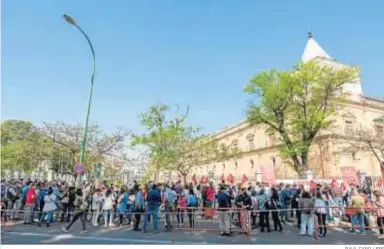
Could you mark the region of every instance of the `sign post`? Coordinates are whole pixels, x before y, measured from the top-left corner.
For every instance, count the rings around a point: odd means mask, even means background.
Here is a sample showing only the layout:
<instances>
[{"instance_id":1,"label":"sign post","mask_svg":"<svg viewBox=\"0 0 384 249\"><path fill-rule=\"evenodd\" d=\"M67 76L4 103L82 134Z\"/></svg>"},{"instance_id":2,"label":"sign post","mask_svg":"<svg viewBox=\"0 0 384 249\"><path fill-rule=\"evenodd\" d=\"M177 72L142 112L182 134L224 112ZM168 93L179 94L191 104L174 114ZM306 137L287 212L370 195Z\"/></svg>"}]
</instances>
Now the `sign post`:
<instances>
[{"instance_id":1,"label":"sign post","mask_svg":"<svg viewBox=\"0 0 384 249\"><path fill-rule=\"evenodd\" d=\"M99 161L96 165L95 174L96 178L95 176L95 187L98 188L101 183L101 169L102 165Z\"/></svg>"}]
</instances>

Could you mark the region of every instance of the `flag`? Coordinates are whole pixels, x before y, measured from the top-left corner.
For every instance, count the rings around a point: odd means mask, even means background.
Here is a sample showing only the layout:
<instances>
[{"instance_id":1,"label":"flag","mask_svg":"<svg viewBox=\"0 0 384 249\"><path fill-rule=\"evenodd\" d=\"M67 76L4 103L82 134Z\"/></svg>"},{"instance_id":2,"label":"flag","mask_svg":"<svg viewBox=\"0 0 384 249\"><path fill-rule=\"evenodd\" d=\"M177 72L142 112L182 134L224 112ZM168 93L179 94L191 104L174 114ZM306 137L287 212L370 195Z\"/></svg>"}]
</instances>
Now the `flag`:
<instances>
[{"instance_id":1,"label":"flag","mask_svg":"<svg viewBox=\"0 0 384 249\"><path fill-rule=\"evenodd\" d=\"M343 183L341 183L340 187L343 192L346 190L345 184Z\"/></svg>"},{"instance_id":2,"label":"flag","mask_svg":"<svg viewBox=\"0 0 384 249\"><path fill-rule=\"evenodd\" d=\"M244 173L243 176L241 180L241 184L243 184L248 181L248 179L245 175Z\"/></svg>"},{"instance_id":3,"label":"flag","mask_svg":"<svg viewBox=\"0 0 384 249\"><path fill-rule=\"evenodd\" d=\"M200 181L202 184L206 184L208 179L206 178L208 177L202 176Z\"/></svg>"},{"instance_id":4,"label":"flag","mask_svg":"<svg viewBox=\"0 0 384 249\"><path fill-rule=\"evenodd\" d=\"M315 189L316 189L316 182L312 180L309 182L309 187L310 191L311 191Z\"/></svg>"},{"instance_id":5,"label":"flag","mask_svg":"<svg viewBox=\"0 0 384 249\"><path fill-rule=\"evenodd\" d=\"M197 182L196 175L194 174L192 178L192 181L195 185Z\"/></svg>"},{"instance_id":6,"label":"flag","mask_svg":"<svg viewBox=\"0 0 384 249\"><path fill-rule=\"evenodd\" d=\"M334 178L333 177L331 184L331 188L335 188L337 185L337 180Z\"/></svg>"},{"instance_id":7,"label":"flag","mask_svg":"<svg viewBox=\"0 0 384 249\"><path fill-rule=\"evenodd\" d=\"M227 178L227 181L230 182L234 182L234 176L231 174L229 174Z\"/></svg>"},{"instance_id":8,"label":"flag","mask_svg":"<svg viewBox=\"0 0 384 249\"><path fill-rule=\"evenodd\" d=\"M379 186L382 186L383 185L383 181L382 178L379 178L378 183Z\"/></svg>"}]
</instances>

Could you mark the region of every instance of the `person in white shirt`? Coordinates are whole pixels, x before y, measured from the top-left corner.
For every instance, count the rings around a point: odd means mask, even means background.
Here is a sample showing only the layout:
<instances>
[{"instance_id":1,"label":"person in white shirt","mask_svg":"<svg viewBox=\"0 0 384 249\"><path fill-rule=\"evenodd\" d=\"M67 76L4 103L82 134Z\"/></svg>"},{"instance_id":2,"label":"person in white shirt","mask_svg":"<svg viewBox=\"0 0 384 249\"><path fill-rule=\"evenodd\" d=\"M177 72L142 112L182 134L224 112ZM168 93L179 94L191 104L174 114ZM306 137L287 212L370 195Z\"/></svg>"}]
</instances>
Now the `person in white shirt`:
<instances>
[{"instance_id":1,"label":"person in white shirt","mask_svg":"<svg viewBox=\"0 0 384 249\"><path fill-rule=\"evenodd\" d=\"M115 199L115 198L111 190L109 189L108 189L102 199L104 203L103 202L103 207L102 207L104 214L105 227L112 226L113 226L112 220L113 218L113 207Z\"/></svg>"},{"instance_id":2,"label":"person in white shirt","mask_svg":"<svg viewBox=\"0 0 384 249\"><path fill-rule=\"evenodd\" d=\"M98 226L98 219L100 215L101 208L103 196L102 197L101 189L96 189L96 190L93 196L92 201L92 208L93 212L92 219L92 225L94 226Z\"/></svg>"}]
</instances>

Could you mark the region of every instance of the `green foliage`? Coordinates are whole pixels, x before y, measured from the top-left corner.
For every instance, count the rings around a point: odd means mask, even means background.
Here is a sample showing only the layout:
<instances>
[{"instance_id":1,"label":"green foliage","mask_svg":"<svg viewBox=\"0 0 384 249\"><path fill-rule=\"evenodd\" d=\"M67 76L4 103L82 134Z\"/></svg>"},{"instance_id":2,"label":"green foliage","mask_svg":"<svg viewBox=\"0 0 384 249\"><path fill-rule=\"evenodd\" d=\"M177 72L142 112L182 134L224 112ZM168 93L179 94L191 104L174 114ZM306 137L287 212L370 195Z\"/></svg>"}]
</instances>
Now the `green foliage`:
<instances>
[{"instance_id":1,"label":"green foliage","mask_svg":"<svg viewBox=\"0 0 384 249\"><path fill-rule=\"evenodd\" d=\"M35 126L31 122L19 120L6 120L1 125L1 160L2 170L21 171L31 171L36 164L45 158L47 154L46 146L49 146L49 143Z\"/></svg>"},{"instance_id":2,"label":"green foliage","mask_svg":"<svg viewBox=\"0 0 384 249\"><path fill-rule=\"evenodd\" d=\"M73 163L78 160L80 148L80 144L83 134L83 126L79 124L73 125L58 122L53 124L45 123L43 127L36 127L30 122L18 120L6 120L1 125L1 158L2 170L20 171L29 172L38 169L38 165L43 162L48 163L52 169L60 173L69 174L73 174ZM120 129L111 134L107 134L98 125L91 125L88 129L88 133L87 146L85 156L85 161L88 175L93 175L95 170L95 166L97 162L105 162L105 166L115 166L116 161L122 162L125 160L124 147L124 143L129 133Z\"/></svg>"},{"instance_id":3,"label":"green foliage","mask_svg":"<svg viewBox=\"0 0 384 249\"><path fill-rule=\"evenodd\" d=\"M257 73L251 80L248 85L244 88L244 92L248 93L255 99L250 102L246 112L248 120L253 124L262 124L266 125L268 132L274 132L279 134L279 139L282 143L281 154L283 157L292 159L295 170L301 175L308 169L308 153L313 140L320 130L329 127L333 121L331 118L336 111L336 103L344 100L346 95L341 92L342 88L345 84L354 82L358 76L358 69L354 67L345 67L338 69L329 66L321 65L315 62L299 63L290 71L282 71L274 69L269 71Z\"/></svg>"},{"instance_id":4,"label":"green foliage","mask_svg":"<svg viewBox=\"0 0 384 249\"><path fill-rule=\"evenodd\" d=\"M199 135L199 128L184 124L189 112L189 108L184 114L179 114L179 108L175 116L170 117L170 107L164 104L158 104L150 107L148 112L142 113L140 117L141 124L146 128L147 132L141 135L133 135L132 145L145 145L148 150L151 163L151 167L148 171L144 180L151 176L149 175L157 170L176 171L185 177L190 173L192 168L214 160L221 160L227 157L235 155L228 153L234 151L223 146L219 147L213 139Z\"/></svg>"}]
</instances>

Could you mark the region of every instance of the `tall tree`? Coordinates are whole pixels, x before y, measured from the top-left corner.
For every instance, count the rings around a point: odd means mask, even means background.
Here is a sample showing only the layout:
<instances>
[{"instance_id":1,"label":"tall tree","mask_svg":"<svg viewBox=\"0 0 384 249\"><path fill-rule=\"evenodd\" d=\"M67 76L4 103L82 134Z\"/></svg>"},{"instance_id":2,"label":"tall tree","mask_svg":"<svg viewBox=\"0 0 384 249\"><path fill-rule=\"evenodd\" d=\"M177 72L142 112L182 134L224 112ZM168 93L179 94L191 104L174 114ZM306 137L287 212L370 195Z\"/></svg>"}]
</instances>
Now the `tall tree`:
<instances>
[{"instance_id":1,"label":"tall tree","mask_svg":"<svg viewBox=\"0 0 384 249\"><path fill-rule=\"evenodd\" d=\"M374 156L378 163L384 169L384 135L382 131L378 133L378 130L364 128L360 128L356 133L356 135L353 140L350 140L348 146L344 147L341 151L354 154L360 151L366 152L370 152Z\"/></svg>"},{"instance_id":2,"label":"tall tree","mask_svg":"<svg viewBox=\"0 0 384 249\"><path fill-rule=\"evenodd\" d=\"M67 174L73 174L73 164L77 159L80 152L80 145L83 133L83 126L79 124L72 125L61 122L55 123L44 123L44 127L42 129L46 137L53 142L51 163L52 167L55 171ZM90 175L94 174L96 162L108 162L110 166L110 161L118 159L124 160L124 152L126 140L130 133L120 128L111 134L107 134L99 125L90 125L88 129L87 148L86 146L85 161L87 171Z\"/></svg>"},{"instance_id":3,"label":"tall tree","mask_svg":"<svg viewBox=\"0 0 384 249\"><path fill-rule=\"evenodd\" d=\"M40 132L38 128L28 121L18 120L7 120L1 123L1 159L2 171L6 170L15 171L22 171L29 173L36 168L39 163L47 157L48 149L50 145L49 143Z\"/></svg>"},{"instance_id":4,"label":"tall tree","mask_svg":"<svg viewBox=\"0 0 384 249\"><path fill-rule=\"evenodd\" d=\"M273 70L261 72L255 75L245 87L244 92L250 94L253 98L246 111L247 118L251 124L265 124L269 130L279 134L279 139L282 144L280 151L282 157L291 159L292 164L297 173L303 177L308 168L308 155L310 147L314 139L320 130L329 127L332 122L332 117L336 112L336 105L345 99L346 95L342 93L342 89L345 84L355 82L358 76L358 69L355 67L348 67L336 68L311 61L306 63L299 63L290 71Z\"/></svg>"},{"instance_id":5,"label":"tall tree","mask_svg":"<svg viewBox=\"0 0 384 249\"><path fill-rule=\"evenodd\" d=\"M151 162L151 166L147 171L147 176L160 170L178 172L183 176L185 182L187 176L193 168L202 164L216 160L223 160L228 157L235 156L235 149L229 149L224 145L218 146L216 142L209 137L201 136L198 129L186 124L185 122L189 112L189 107L183 114L178 107L175 116L170 115L171 110L170 107L164 104L158 104L150 107L148 112L145 112L140 115L140 122L146 128L147 132L141 135L133 135L132 145L143 145L147 147L149 156Z\"/></svg>"}]
</instances>

